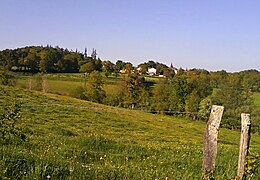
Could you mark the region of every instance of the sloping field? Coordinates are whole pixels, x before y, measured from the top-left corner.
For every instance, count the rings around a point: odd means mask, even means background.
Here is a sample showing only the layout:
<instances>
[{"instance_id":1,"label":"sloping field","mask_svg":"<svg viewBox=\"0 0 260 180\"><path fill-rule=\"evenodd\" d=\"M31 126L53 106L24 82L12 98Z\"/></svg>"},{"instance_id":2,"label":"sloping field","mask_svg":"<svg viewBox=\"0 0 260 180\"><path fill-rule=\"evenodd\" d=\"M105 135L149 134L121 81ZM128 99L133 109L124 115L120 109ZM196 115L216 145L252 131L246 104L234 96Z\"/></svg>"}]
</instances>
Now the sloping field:
<instances>
[{"instance_id":1,"label":"sloping field","mask_svg":"<svg viewBox=\"0 0 260 180\"><path fill-rule=\"evenodd\" d=\"M174 118L169 116L157 115L136 111L102 105L67 97L0 86L0 101L2 105L5 99L10 103L14 100L21 104L21 118L17 124L27 132L28 139L25 143L4 145L0 146L0 166L1 178L8 177L34 179L44 179L48 178L55 179L166 179L199 179L201 175L203 136L205 122ZM225 129L220 129L216 176L220 179L226 179L236 175L240 132L232 131ZM251 152L260 154L260 135L251 135ZM252 176L256 179L260 179L260 174Z\"/></svg>"}]
</instances>

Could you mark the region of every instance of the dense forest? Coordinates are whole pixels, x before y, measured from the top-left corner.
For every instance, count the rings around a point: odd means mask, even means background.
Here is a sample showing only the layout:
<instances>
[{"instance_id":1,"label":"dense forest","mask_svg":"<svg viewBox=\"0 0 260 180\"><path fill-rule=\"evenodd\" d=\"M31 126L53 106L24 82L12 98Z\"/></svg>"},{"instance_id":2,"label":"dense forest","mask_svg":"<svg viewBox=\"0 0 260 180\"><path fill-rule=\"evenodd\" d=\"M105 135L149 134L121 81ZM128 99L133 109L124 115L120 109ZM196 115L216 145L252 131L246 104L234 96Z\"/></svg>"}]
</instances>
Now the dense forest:
<instances>
[{"instance_id":1,"label":"dense forest","mask_svg":"<svg viewBox=\"0 0 260 180\"><path fill-rule=\"evenodd\" d=\"M54 48L49 45L45 47L41 46L34 46L14 49L13 51L8 49L1 51L0 55L1 65L6 67L8 70L25 71L34 73L41 72L49 73L58 72L79 72L79 66L91 62L94 58L96 61L96 69L101 68L100 65L101 61L96 59L95 50L93 51L91 59L85 55L76 51L70 51L67 49L59 48L58 46Z\"/></svg>"},{"instance_id":2,"label":"dense forest","mask_svg":"<svg viewBox=\"0 0 260 180\"><path fill-rule=\"evenodd\" d=\"M9 84L11 77L10 72L43 73L76 73L80 72L85 73L88 79L85 87L77 87L73 96L91 101L109 105L142 110L152 112L168 114L183 115L196 119L200 119L207 120L210 109L212 104L225 105L225 110L224 119L222 125L231 128L236 128L239 124L238 120L241 112L252 113L254 120L259 120L260 113L252 109L252 94L256 92L260 92L260 72L256 70L249 70L233 73L229 73L223 70L221 71L212 72L202 69L195 69L185 70L181 68L177 70L164 64L152 61L145 62L135 67L129 62L125 62L121 60L117 60L115 64L108 60L102 60L97 57L97 52L94 48L89 56L86 48L83 53L58 47L52 47L48 45L47 47L39 46L34 46L14 49L12 50L8 49L0 51L1 79L1 84ZM122 69L124 73L118 84L118 91L108 94L103 89L105 75L107 77L111 75L118 77ZM158 81L152 83L147 81L144 75L147 75L148 68L156 68L156 76L160 75L164 78L158 78Z\"/></svg>"}]
</instances>

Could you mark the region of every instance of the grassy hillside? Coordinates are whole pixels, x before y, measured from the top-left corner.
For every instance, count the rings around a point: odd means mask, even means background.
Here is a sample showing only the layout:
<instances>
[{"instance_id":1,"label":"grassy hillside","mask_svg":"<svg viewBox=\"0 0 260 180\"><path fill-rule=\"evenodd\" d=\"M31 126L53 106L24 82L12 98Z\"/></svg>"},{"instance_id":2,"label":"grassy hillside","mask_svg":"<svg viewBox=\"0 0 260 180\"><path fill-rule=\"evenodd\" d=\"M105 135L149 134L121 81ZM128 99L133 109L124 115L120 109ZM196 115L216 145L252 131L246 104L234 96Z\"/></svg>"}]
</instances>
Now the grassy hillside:
<instances>
[{"instance_id":1,"label":"grassy hillside","mask_svg":"<svg viewBox=\"0 0 260 180\"><path fill-rule=\"evenodd\" d=\"M155 115L137 111L111 107L71 98L32 91L0 86L0 103L2 104L5 98L9 102L14 99L21 104L21 118L18 125L26 131L28 136L28 141L20 144L1 145L0 150L0 164L1 180L6 176L11 176L17 178L21 177L30 179L39 178L45 179L50 176L53 179L162 179L168 177L171 179L199 179L201 174L203 138L203 134L205 126L205 122L181 119L160 115ZM216 177L220 179L226 179L236 174L240 133L235 131L231 131L226 129L220 129ZM252 135L251 142L251 152L257 152L259 155L260 135ZM254 176L255 179L260 179L260 174Z\"/></svg>"}]
</instances>

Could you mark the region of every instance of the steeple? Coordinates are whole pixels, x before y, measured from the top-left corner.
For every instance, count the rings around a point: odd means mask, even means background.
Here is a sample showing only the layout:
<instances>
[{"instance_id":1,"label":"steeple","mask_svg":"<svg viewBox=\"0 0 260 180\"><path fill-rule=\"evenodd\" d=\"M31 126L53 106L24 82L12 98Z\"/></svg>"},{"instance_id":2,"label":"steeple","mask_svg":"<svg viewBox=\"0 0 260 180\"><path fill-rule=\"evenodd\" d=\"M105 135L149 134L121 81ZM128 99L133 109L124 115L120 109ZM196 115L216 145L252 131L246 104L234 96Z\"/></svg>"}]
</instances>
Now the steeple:
<instances>
[{"instance_id":1,"label":"steeple","mask_svg":"<svg viewBox=\"0 0 260 180\"><path fill-rule=\"evenodd\" d=\"M171 62L170 68L173 69L173 64Z\"/></svg>"}]
</instances>

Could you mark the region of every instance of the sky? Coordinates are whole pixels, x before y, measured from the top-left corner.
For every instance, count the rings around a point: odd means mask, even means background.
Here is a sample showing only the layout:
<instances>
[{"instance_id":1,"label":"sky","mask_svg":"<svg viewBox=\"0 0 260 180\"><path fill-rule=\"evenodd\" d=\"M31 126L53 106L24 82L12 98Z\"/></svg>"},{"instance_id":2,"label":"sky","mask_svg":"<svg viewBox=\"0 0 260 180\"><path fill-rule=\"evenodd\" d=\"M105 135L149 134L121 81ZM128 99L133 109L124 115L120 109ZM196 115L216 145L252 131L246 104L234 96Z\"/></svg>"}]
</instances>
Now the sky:
<instances>
[{"instance_id":1,"label":"sky","mask_svg":"<svg viewBox=\"0 0 260 180\"><path fill-rule=\"evenodd\" d=\"M109 60L115 63L119 59L136 65L151 60L163 63L169 66L172 62L177 68L189 69L194 68L205 69L210 71L225 70L231 72L253 69L260 70L260 0L254 0L43 0L0 0L0 50L35 45L51 45L81 51L87 48L89 55L93 48L97 49L98 56L103 60Z\"/></svg>"}]
</instances>

